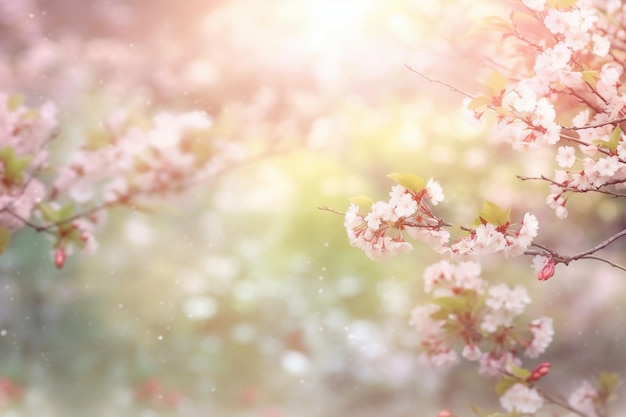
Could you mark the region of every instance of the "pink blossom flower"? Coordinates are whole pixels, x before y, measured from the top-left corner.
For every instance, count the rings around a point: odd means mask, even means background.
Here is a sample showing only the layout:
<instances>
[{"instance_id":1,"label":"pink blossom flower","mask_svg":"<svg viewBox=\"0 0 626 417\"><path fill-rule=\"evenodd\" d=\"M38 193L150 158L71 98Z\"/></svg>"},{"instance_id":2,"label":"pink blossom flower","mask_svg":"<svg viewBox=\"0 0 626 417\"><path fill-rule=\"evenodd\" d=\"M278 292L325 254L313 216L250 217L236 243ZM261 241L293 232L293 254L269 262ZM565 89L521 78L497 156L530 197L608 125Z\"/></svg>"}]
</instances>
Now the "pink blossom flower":
<instances>
[{"instance_id":1,"label":"pink blossom flower","mask_svg":"<svg viewBox=\"0 0 626 417\"><path fill-rule=\"evenodd\" d=\"M608 38L604 36L597 34L592 34L593 48L593 53L598 56L603 57L607 55L609 51L610 47L610 42Z\"/></svg>"},{"instance_id":2,"label":"pink blossom flower","mask_svg":"<svg viewBox=\"0 0 626 417\"><path fill-rule=\"evenodd\" d=\"M497 377L502 375L502 373L510 371L511 365L517 366L521 366L521 360L510 352L507 352L497 355L490 352L488 353L484 353L479 360L479 374L484 376L493 377Z\"/></svg>"},{"instance_id":3,"label":"pink blossom flower","mask_svg":"<svg viewBox=\"0 0 626 417\"><path fill-rule=\"evenodd\" d=\"M518 412L524 414L535 414L543 405L543 399L535 389L527 387L526 385L518 383L509 388L500 398L500 402L503 408L509 412Z\"/></svg>"},{"instance_id":4,"label":"pink blossom flower","mask_svg":"<svg viewBox=\"0 0 626 417\"><path fill-rule=\"evenodd\" d=\"M435 205L444 200L444 195L441 187L439 183L431 179L427 183L426 190L432 204Z\"/></svg>"},{"instance_id":5,"label":"pink blossom flower","mask_svg":"<svg viewBox=\"0 0 626 417\"><path fill-rule=\"evenodd\" d=\"M563 205L559 206L555 209L555 215L560 219L565 219L568 215L568 211Z\"/></svg>"},{"instance_id":6,"label":"pink blossom flower","mask_svg":"<svg viewBox=\"0 0 626 417\"><path fill-rule=\"evenodd\" d=\"M570 167L574 164L576 160L575 153L575 148L568 146L560 146L558 149L558 153L556 159L560 167Z\"/></svg>"},{"instance_id":7,"label":"pink blossom flower","mask_svg":"<svg viewBox=\"0 0 626 417\"><path fill-rule=\"evenodd\" d=\"M533 258L532 263L538 280L542 281L546 280L550 278L554 275L555 267L555 263L553 258L538 255Z\"/></svg>"},{"instance_id":8,"label":"pink blossom flower","mask_svg":"<svg viewBox=\"0 0 626 417\"><path fill-rule=\"evenodd\" d=\"M545 351L552 341L554 336L553 319L547 317L543 317L534 320L529 324L533 339L525 351L526 356L532 358L536 358Z\"/></svg>"},{"instance_id":9,"label":"pink blossom flower","mask_svg":"<svg viewBox=\"0 0 626 417\"><path fill-rule=\"evenodd\" d=\"M544 19L544 23L547 29L553 34L560 34L564 33L568 30L569 26L567 17L568 13L553 9L549 9L548 13Z\"/></svg>"},{"instance_id":10,"label":"pink blossom flower","mask_svg":"<svg viewBox=\"0 0 626 417\"><path fill-rule=\"evenodd\" d=\"M515 315L522 314L525 308L525 305L529 304L531 300L525 288L518 285L512 289L505 284L498 284L489 288L488 293L488 297L485 304L494 311L505 310Z\"/></svg>"},{"instance_id":11,"label":"pink blossom flower","mask_svg":"<svg viewBox=\"0 0 626 417\"><path fill-rule=\"evenodd\" d=\"M568 404L581 413L589 417L598 417L595 407L594 402L598 395L598 393L588 380L583 380L580 386L569 395L568 400Z\"/></svg>"},{"instance_id":12,"label":"pink blossom flower","mask_svg":"<svg viewBox=\"0 0 626 417\"><path fill-rule=\"evenodd\" d=\"M480 359L482 355L482 353L479 348L475 345L466 345L463 350L462 352L462 356L467 359L471 361L476 361Z\"/></svg>"},{"instance_id":13,"label":"pink blossom flower","mask_svg":"<svg viewBox=\"0 0 626 417\"><path fill-rule=\"evenodd\" d=\"M596 163L594 167L595 171L600 175L606 177L612 177L617 171L620 167L620 162L617 156L609 156L604 158L600 158Z\"/></svg>"}]
</instances>

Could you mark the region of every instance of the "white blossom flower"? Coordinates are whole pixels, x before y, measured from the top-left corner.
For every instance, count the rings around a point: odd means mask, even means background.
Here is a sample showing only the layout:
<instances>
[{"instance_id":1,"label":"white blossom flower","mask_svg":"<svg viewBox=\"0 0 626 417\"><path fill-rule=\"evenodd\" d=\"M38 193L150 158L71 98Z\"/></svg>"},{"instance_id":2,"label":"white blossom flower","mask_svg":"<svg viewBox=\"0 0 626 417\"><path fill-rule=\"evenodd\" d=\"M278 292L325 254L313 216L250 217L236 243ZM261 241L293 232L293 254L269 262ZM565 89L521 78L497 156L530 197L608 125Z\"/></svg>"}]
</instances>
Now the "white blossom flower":
<instances>
[{"instance_id":1,"label":"white blossom flower","mask_svg":"<svg viewBox=\"0 0 626 417\"><path fill-rule=\"evenodd\" d=\"M589 417L598 417L594 404L594 399L597 397L598 393L588 380L583 380L580 386L569 395L568 400L568 404L581 413Z\"/></svg>"},{"instance_id":2,"label":"white blossom flower","mask_svg":"<svg viewBox=\"0 0 626 417\"><path fill-rule=\"evenodd\" d=\"M430 198L432 204L435 205L444 200L444 195L441 187L439 183L431 179L429 179L426 186L426 190Z\"/></svg>"},{"instance_id":3,"label":"white blossom flower","mask_svg":"<svg viewBox=\"0 0 626 417\"><path fill-rule=\"evenodd\" d=\"M554 336L553 319L546 317L542 317L534 320L529 324L533 338L529 346L526 348L525 353L529 358L536 358L545 351L552 341Z\"/></svg>"},{"instance_id":4,"label":"white blossom flower","mask_svg":"<svg viewBox=\"0 0 626 417\"><path fill-rule=\"evenodd\" d=\"M515 315L522 314L525 308L525 305L529 304L531 300L525 288L519 285L517 285L514 289L510 289L506 284L499 284L489 288L488 293L489 296L486 301L486 305L494 311L505 310Z\"/></svg>"},{"instance_id":5,"label":"white blossom flower","mask_svg":"<svg viewBox=\"0 0 626 417\"><path fill-rule=\"evenodd\" d=\"M570 167L574 164L576 160L575 153L575 148L568 146L560 146L558 149L558 153L556 159L560 167Z\"/></svg>"},{"instance_id":6,"label":"white blossom flower","mask_svg":"<svg viewBox=\"0 0 626 417\"><path fill-rule=\"evenodd\" d=\"M462 352L462 356L467 359L471 361L475 361L479 360L482 356L482 352L481 351L477 346L472 344L473 345L466 345L463 350Z\"/></svg>"},{"instance_id":7,"label":"white blossom flower","mask_svg":"<svg viewBox=\"0 0 626 417\"><path fill-rule=\"evenodd\" d=\"M395 200L395 205L392 205L394 213L397 217L408 217L414 214L417 210L418 206L412 195L408 193L404 193L396 202Z\"/></svg>"},{"instance_id":8,"label":"white blossom flower","mask_svg":"<svg viewBox=\"0 0 626 417\"><path fill-rule=\"evenodd\" d=\"M543 399L535 389L527 387L526 385L518 383L509 388L500 398L500 402L503 408L509 412L517 412L525 414L535 414L543 405Z\"/></svg>"},{"instance_id":9,"label":"white blossom flower","mask_svg":"<svg viewBox=\"0 0 626 417\"><path fill-rule=\"evenodd\" d=\"M610 42L608 38L599 34L592 34L593 48L593 53L599 57L603 57L607 55L609 51L610 47Z\"/></svg>"}]
</instances>

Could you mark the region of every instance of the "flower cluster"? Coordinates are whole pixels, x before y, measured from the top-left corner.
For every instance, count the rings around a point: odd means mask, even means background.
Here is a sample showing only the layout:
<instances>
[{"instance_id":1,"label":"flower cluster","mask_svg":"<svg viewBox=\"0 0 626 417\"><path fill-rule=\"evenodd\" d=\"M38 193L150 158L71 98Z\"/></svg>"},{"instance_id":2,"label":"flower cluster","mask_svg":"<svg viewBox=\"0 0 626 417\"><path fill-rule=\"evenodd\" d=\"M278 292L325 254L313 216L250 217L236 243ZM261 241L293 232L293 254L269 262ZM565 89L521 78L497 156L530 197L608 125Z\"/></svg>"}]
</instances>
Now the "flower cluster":
<instances>
[{"instance_id":1,"label":"flower cluster","mask_svg":"<svg viewBox=\"0 0 626 417\"><path fill-rule=\"evenodd\" d=\"M396 254L409 252L412 248L411 244L404 240L404 231L413 238L422 240L430 244L438 251L444 251L444 245L448 242L450 235L443 227L443 221L435 216L430 207L437 204L445 198L439 184L431 179L423 187L419 185L406 187L401 184L396 185L391 189L389 201L379 201L372 204L366 201L371 207L370 212L364 215L359 213L360 205L353 202L345 215L344 226L347 230L349 240L351 245L363 250L370 259L377 260L388 258ZM420 183L419 177L414 176L415 181Z\"/></svg>"},{"instance_id":2,"label":"flower cluster","mask_svg":"<svg viewBox=\"0 0 626 417\"><path fill-rule=\"evenodd\" d=\"M465 107L473 122L491 120L495 138L507 142L516 150L552 149L558 167L553 174L533 177L548 182L550 190L545 202L561 220L568 215L567 201L573 193L597 192L618 198L626 197L626 121L626 96L624 92L624 66L626 7L618 0L521 0L521 7L512 11L506 19L495 17L485 19L488 30L497 31L501 42L494 42L497 52L487 58L497 69L486 82L486 93L466 99ZM455 264L443 260L427 268L424 274L424 291L432 297L429 303L413 308L410 323L421 336L420 362L432 366L453 365L462 357L478 363L480 375L500 378L496 388L502 407L511 415L534 415L548 403L559 406L574 415L593 417L608 415L606 404L613 396L620 379L615 374L603 374L593 382L585 381L564 401L554 399L535 388L534 383L548 374L551 363L543 362L532 371L522 368L522 355L534 360L547 350L554 337L553 319L545 316L520 325L520 317L531 300L524 287L501 284L489 285L480 278L480 265L472 261ZM486 203L474 228L462 227L462 235L453 239L444 228L450 224L435 215L427 204L423 214L419 209L419 200L411 197L402 202L392 193L390 203L373 203L371 213L362 216L353 205L344 222L352 244L366 251L371 258L378 259L412 249L404 240L403 233L430 243L439 253L466 260L499 252L508 257L524 254L535 255L532 263L538 280L546 280L554 275L556 264L584 258L623 236L623 231L588 251L567 257L532 242L538 233L538 220L527 212L521 223L511 224L509 213L490 203ZM404 187L403 192L416 196L423 188ZM443 409L438 415L453 416L452 412ZM369 244L380 241L373 254ZM480 415L502 415L498 413L476 413ZM620 265L607 261L611 265L623 270Z\"/></svg>"},{"instance_id":3,"label":"flower cluster","mask_svg":"<svg viewBox=\"0 0 626 417\"><path fill-rule=\"evenodd\" d=\"M622 89L623 64L612 51L611 36L616 37L621 30L622 12L620 6L612 3L599 8L590 0L562 3L539 0L522 0L528 12L512 14L508 29L502 29L504 39L501 55L512 69L506 76L496 72L487 83L487 94L466 100L466 105L475 118L482 119L484 115L493 115L496 119L494 135L510 143L514 149L531 149L541 145L559 145L555 150L557 163L561 169L555 171L546 203L555 210L556 217L564 218L569 214L566 205L568 194L593 191L616 195L613 189L626 189L626 146L620 123L624 115L626 101ZM526 19L524 24L520 23L521 16Z\"/></svg>"},{"instance_id":4,"label":"flower cluster","mask_svg":"<svg viewBox=\"0 0 626 417\"><path fill-rule=\"evenodd\" d=\"M524 414L532 414L538 411L544 404L543 398L539 394L536 389L532 388L520 383L518 383L509 388L500 398L500 402L503 408L509 412L518 412Z\"/></svg>"},{"instance_id":5,"label":"flower cluster","mask_svg":"<svg viewBox=\"0 0 626 417\"><path fill-rule=\"evenodd\" d=\"M161 113L156 115L150 123L139 123L130 119L126 112L118 112L108 119L103 131L93 132L86 144L79 150L67 164L59 169L51 185L49 199L39 207L43 224L57 224L55 239L55 263L62 266L66 255L72 253L76 246L94 253L96 246L94 231L104 223L104 212L97 208L137 204L139 200L184 190L206 178L213 167L210 163L212 155L207 147L209 143L203 135L211 125L211 121L205 113L197 112L178 114Z\"/></svg>"},{"instance_id":6,"label":"flower cluster","mask_svg":"<svg viewBox=\"0 0 626 417\"><path fill-rule=\"evenodd\" d=\"M0 227L6 231L13 232L24 226L26 220L30 218L37 205L46 195L45 184L33 177L45 167L48 155L44 145L54 136L56 128L56 111L54 106L49 103L45 104L38 109L25 107L23 100L20 96L9 96L0 92Z\"/></svg>"},{"instance_id":7,"label":"flower cluster","mask_svg":"<svg viewBox=\"0 0 626 417\"><path fill-rule=\"evenodd\" d=\"M12 233L25 226L47 233L54 241L53 259L57 267L62 267L67 256L77 247L93 253L98 245L93 233L105 222L106 208L118 205L140 205L148 199L172 193L179 193L216 175L237 157L220 148L210 137L211 119L203 112L192 112L180 114L159 113L150 121L130 116L127 112L118 111L105 122L100 130L89 133L86 142L67 164L58 168L49 165L49 157L46 144L56 135L57 124L55 107L49 103L37 108L30 108L24 105L22 96L10 96L0 93L0 248L6 249Z\"/></svg>"},{"instance_id":8,"label":"flower cluster","mask_svg":"<svg viewBox=\"0 0 626 417\"><path fill-rule=\"evenodd\" d=\"M463 344L462 356L471 361L478 361L480 374L487 376L500 376L514 366L521 366L520 352L523 351L527 357L535 358L546 350L554 335L552 318L543 317L532 321L526 325L517 324L519 318L531 300L526 290L520 286L513 288L503 284L489 286L481 277L481 265L474 262L463 262L455 265L447 261L441 261L428 267L424 273L424 290L434 298L431 303L415 307L411 314L410 325L416 329L422 338L420 359L422 363L435 366L455 364L458 360L458 355L452 346L459 341ZM488 350L482 351L479 345L488 346Z\"/></svg>"},{"instance_id":9,"label":"flower cluster","mask_svg":"<svg viewBox=\"0 0 626 417\"><path fill-rule=\"evenodd\" d=\"M568 398L568 404L575 409L589 417L598 417L598 416L594 402L596 402L599 397L599 393L588 380L584 380L577 389L572 392Z\"/></svg>"},{"instance_id":10,"label":"flower cluster","mask_svg":"<svg viewBox=\"0 0 626 417\"><path fill-rule=\"evenodd\" d=\"M68 165L60 170L54 182L52 190L54 197L65 191L74 203L81 204L95 200L103 200L107 202L120 201L138 194L157 194L179 189L188 182L201 175L206 161L199 161L193 146L197 143L201 143L200 134L211 126L211 121L205 113L192 112L178 115L166 113L157 114L148 128L131 123L126 113L119 113L110 118L106 126L107 130L96 135L80 151L76 152ZM103 198L96 198L97 189L102 189Z\"/></svg>"},{"instance_id":11,"label":"flower cluster","mask_svg":"<svg viewBox=\"0 0 626 417\"><path fill-rule=\"evenodd\" d=\"M507 221L502 224L496 225L483 221L476 229L471 231L468 235L461 237L450 246L449 252L454 255L461 255L482 256L499 252L503 252L506 257L512 257L521 255L531 244L533 240L537 235L539 226L537 218L532 214L526 213L521 224L511 224Z\"/></svg>"},{"instance_id":12,"label":"flower cluster","mask_svg":"<svg viewBox=\"0 0 626 417\"><path fill-rule=\"evenodd\" d=\"M351 245L361 249L373 260L385 259L397 254L409 252L414 247L405 240L405 234L412 238L426 243L439 253L459 257L472 258L502 252L508 257L518 256L524 253L537 235L539 225L536 217L529 213L525 214L522 222L518 224L511 223L509 211L503 210L493 203L486 202L479 215L480 224L474 229L464 228L467 233L450 243L451 235L445 228L451 224L438 217L431 208L443 200L444 196L440 185L432 179L426 182L414 174L389 174L400 183L392 187L389 201L378 201L373 203L365 197L356 197L345 215L344 225ZM370 211L366 214L360 214L361 205L370 206Z\"/></svg>"}]
</instances>

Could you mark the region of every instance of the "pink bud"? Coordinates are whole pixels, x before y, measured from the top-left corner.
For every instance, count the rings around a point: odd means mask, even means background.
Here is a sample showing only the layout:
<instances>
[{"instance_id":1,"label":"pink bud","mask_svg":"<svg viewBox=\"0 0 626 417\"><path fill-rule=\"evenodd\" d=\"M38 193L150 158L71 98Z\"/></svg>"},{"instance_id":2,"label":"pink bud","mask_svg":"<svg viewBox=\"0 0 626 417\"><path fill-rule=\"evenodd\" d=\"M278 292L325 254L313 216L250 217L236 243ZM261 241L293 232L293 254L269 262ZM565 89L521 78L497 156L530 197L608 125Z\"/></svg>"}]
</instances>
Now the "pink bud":
<instances>
[{"instance_id":1,"label":"pink bud","mask_svg":"<svg viewBox=\"0 0 626 417\"><path fill-rule=\"evenodd\" d=\"M528 382L533 382L538 380L542 377L548 374L551 366L551 363L547 362L542 362L544 363L539 364L532 372L530 376L527 379Z\"/></svg>"},{"instance_id":2,"label":"pink bud","mask_svg":"<svg viewBox=\"0 0 626 417\"><path fill-rule=\"evenodd\" d=\"M439 411L436 417L455 417L457 416L450 411L446 409Z\"/></svg>"},{"instance_id":3,"label":"pink bud","mask_svg":"<svg viewBox=\"0 0 626 417\"><path fill-rule=\"evenodd\" d=\"M548 260L541 270L537 275L537 279L541 281L547 280L553 276L555 271L555 263L553 258L549 258Z\"/></svg>"},{"instance_id":4,"label":"pink bud","mask_svg":"<svg viewBox=\"0 0 626 417\"><path fill-rule=\"evenodd\" d=\"M66 258L66 254L64 249L62 248L57 248L54 258L54 262L57 268L60 269L63 267Z\"/></svg>"}]
</instances>

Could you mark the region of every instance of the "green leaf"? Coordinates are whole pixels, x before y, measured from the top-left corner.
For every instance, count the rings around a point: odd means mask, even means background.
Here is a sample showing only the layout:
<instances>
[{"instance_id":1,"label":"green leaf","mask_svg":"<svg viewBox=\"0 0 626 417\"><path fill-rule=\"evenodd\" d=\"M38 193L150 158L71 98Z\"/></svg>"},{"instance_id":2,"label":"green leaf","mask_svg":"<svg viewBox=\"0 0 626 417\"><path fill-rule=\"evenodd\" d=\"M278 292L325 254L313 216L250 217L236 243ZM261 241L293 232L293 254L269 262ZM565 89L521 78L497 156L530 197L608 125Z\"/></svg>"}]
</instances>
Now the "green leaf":
<instances>
[{"instance_id":1,"label":"green leaf","mask_svg":"<svg viewBox=\"0 0 626 417\"><path fill-rule=\"evenodd\" d=\"M479 417L489 417L491 414L492 413L480 407L475 405L471 405L471 408L474 413L475 414Z\"/></svg>"},{"instance_id":2,"label":"green leaf","mask_svg":"<svg viewBox=\"0 0 626 417\"><path fill-rule=\"evenodd\" d=\"M12 181L19 183L23 183L23 171L29 165L32 158L30 155L21 156L19 157L15 156L13 149L9 146L0 149L0 160L4 167L4 177Z\"/></svg>"},{"instance_id":3,"label":"green leaf","mask_svg":"<svg viewBox=\"0 0 626 417\"><path fill-rule=\"evenodd\" d=\"M112 139L109 133L102 129L90 129L85 133L86 139L85 148L88 150L96 150L104 148L111 145Z\"/></svg>"},{"instance_id":4,"label":"green leaf","mask_svg":"<svg viewBox=\"0 0 626 417\"><path fill-rule=\"evenodd\" d=\"M392 173L386 176L395 181L407 189L416 192L416 193L422 190L426 186L426 182L422 178L415 174L411 173Z\"/></svg>"},{"instance_id":5,"label":"green leaf","mask_svg":"<svg viewBox=\"0 0 626 417\"><path fill-rule=\"evenodd\" d=\"M599 147L603 148L608 149L614 153L617 149L622 133L621 127L616 126L611 135L609 141L606 141L599 139L594 140L593 143Z\"/></svg>"},{"instance_id":6,"label":"green leaf","mask_svg":"<svg viewBox=\"0 0 626 417\"><path fill-rule=\"evenodd\" d=\"M480 23L480 27L483 28L497 31L508 32L512 31L513 29L512 23L508 20L501 17L495 16L488 16L483 18Z\"/></svg>"},{"instance_id":7,"label":"green leaf","mask_svg":"<svg viewBox=\"0 0 626 417\"><path fill-rule=\"evenodd\" d=\"M612 373L602 372L599 377L597 381L598 392L599 391L604 394L605 397L611 400L616 398L615 392L616 388L621 384L620 376L616 373Z\"/></svg>"},{"instance_id":8,"label":"green leaf","mask_svg":"<svg viewBox=\"0 0 626 417\"><path fill-rule=\"evenodd\" d=\"M453 297L437 297L432 300L433 303L439 305L446 314L451 312L460 313L466 310L467 305L467 301L464 297L457 296Z\"/></svg>"},{"instance_id":9,"label":"green leaf","mask_svg":"<svg viewBox=\"0 0 626 417\"><path fill-rule=\"evenodd\" d=\"M369 197L361 195L361 196L352 197L349 201L354 204L358 206L360 207L358 208L370 209L373 204L373 202Z\"/></svg>"},{"instance_id":10,"label":"green leaf","mask_svg":"<svg viewBox=\"0 0 626 417\"><path fill-rule=\"evenodd\" d=\"M1 149L0 150L0 160L5 161L5 160L14 158L14 152L12 148L13 147L7 146Z\"/></svg>"},{"instance_id":11,"label":"green leaf","mask_svg":"<svg viewBox=\"0 0 626 417\"><path fill-rule=\"evenodd\" d=\"M489 77L485 83L486 88L489 95L494 96L499 96L502 91L506 89L508 79L501 73L495 70Z\"/></svg>"},{"instance_id":12,"label":"green leaf","mask_svg":"<svg viewBox=\"0 0 626 417\"><path fill-rule=\"evenodd\" d=\"M471 309L471 316L477 316L484 306L488 295L486 291L482 294L478 294L475 292L471 292L467 299L468 305Z\"/></svg>"},{"instance_id":13,"label":"green leaf","mask_svg":"<svg viewBox=\"0 0 626 417\"><path fill-rule=\"evenodd\" d=\"M9 161L5 165L5 175L6 177L19 183L23 183L23 171L27 168L31 161L32 157L28 155L20 157L17 157Z\"/></svg>"},{"instance_id":14,"label":"green leaf","mask_svg":"<svg viewBox=\"0 0 626 417\"><path fill-rule=\"evenodd\" d=\"M484 96L477 96L470 101L467 107L470 110L475 110L482 107L486 106L490 103L490 99Z\"/></svg>"},{"instance_id":15,"label":"green leaf","mask_svg":"<svg viewBox=\"0 0 626 417\"><path fill-rule=\"evenodd\" d=\"M512 364L510 364L510 370L513 375L522 380L526 380L531 374L531 371L516 366Z\"/></svg>"},{"instance_id":16,"label":"green leaf","mask_svg":"<svg viewBox=\"0 0 626 417\"><path fill-rule=\"evenodd\" d=\"M60 208L57 213L60 220L63 220L70 217L74 214L74 210L75 208L74 203L70 202Z\"/></svg>"},{"instance_id":17,"label":"green leaf","mask_svg":"<svg viewBox=\"0 0 626 417\"><path fill-rule=\"evenodd\" d=\"M39 203L37 207L41 213L44 220L48 222L55 223L61 220L58 211L53 208L48 204L44 203Z\"/></svg>"},{"instance_id":18,"label":"green leaf","mask_svg":"<svg viewBox=\"0 0 626 417\"><path fill-rule=\"evenodd\" d=\"M505 210L500 207L496 204L488 201L483 204L483 206L479 214L479 218L484 221L488 223L492 224L496 226L501 226L506 224L510 222L510 208Z\"/></svg>"},{"instance_id":19,"label":"green leaf","mask_svg":"<svg viewBox=\"0 0 626 417\"><path fill-rule=\"evenodd\" d=\"M495 387L496 393L500 396L504 395L504 393L514 385L519 383L521 382L517 379L509 376L505 376L497 383Z\"/></svg>"},{"instance_id":20,"label":"green leaf","mask_svg":"<svg viewBox=\"0 0 626 417\"><path fill-rule=\"evenodd\" d=\"M571 7L577 3L578 3L578 0L548 0L548 5L553 8L560 9L566 9Z\"/></svg>"},{"instance_id":21,"label":"green leaf","mask_svg":"<svg viewBox=\"0 0 626 417\"><path fill-rule=\"evenodd\" d=\"M491 412L484 409L480 407L473 405L470 406L473 412L479 417L504 417L505 415L501 413L497 412Z\"/></svg>"},{"instance_id":22,"label":"green leaf","mask_svg":"<svg viewBox=\"0 0 626 417\"><path fill-rule=\"evenodd\" d=\"M8 97L6 104L8 110L13 112L22 106L25 100L24 96L19 94L15 94Z\"/></svg>"},{"instance_id":23,"label":"green leaf","mask_svg":"<svg viewBox=\"0 0 626 417\"><path fill-rule=\"evenodd\" d=\"M512 117L516 116L510 111L501 106L499 106L495 108L496 113L501 116Z\"/></svg>"},{"instance_id":24,"label":"green leaf","mask_svg":"<svg viewBox=\"0 0 626 417\"><path fill-rule=\"evenodd\" d=\"M595 88L595 87L600 76L598 71L592 70L585 70L581 71L581 80L589 84L593 87Z\"/></svg>"},{"instance_id":25,"label":"green leaf","mask_svg":"<svg viewBox=\"0 0 626 417\"><path fill-rule=\"evenodd\" d=\"M11 233L7 230L2 227L0 227L0 254L4 253L8 248L10 244L11 240Z\"/></svg>"}]
</instances>

